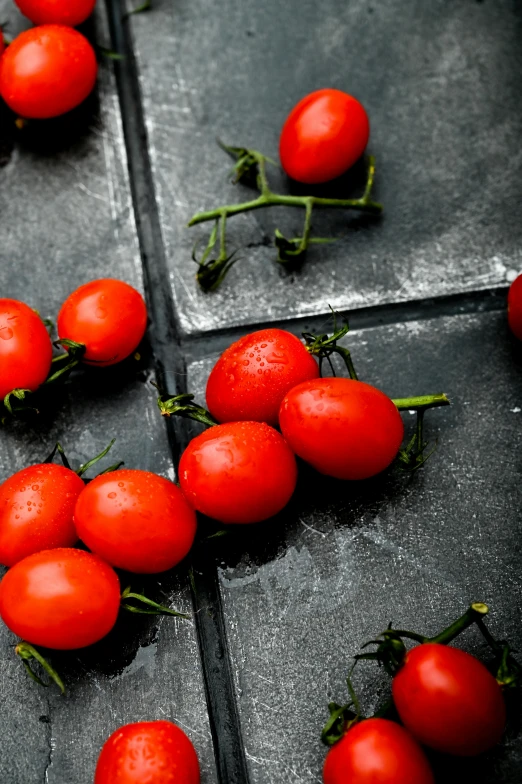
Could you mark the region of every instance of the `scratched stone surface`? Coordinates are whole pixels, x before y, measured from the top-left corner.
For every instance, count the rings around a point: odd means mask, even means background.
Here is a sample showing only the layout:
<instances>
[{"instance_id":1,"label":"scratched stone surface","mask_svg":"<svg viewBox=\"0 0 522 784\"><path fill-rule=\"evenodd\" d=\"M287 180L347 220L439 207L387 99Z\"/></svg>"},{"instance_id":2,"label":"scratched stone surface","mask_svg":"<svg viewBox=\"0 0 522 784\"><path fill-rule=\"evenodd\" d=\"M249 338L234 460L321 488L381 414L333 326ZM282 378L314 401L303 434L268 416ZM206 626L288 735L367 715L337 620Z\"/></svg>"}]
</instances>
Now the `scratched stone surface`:
<instances>
[{"instance_id":1,"label":"scratched stone surface","mask_svg":"<svg viewBox=\"0 0 522 784\"><path fill-rule=\"evenodd\" d=\"M519 455L521 446L522 355L508 335L504 312L407 322L353 332L348 342L360 377L395 397L445 391L452 400L451 408L435 410L426 414L427 436L438 443L435 453L412 479L389 474L361 483L340 483L305 470L292 505L272 523L231 532L223 541L218 557L225 615L242 722L242 731L253 784L281 781L319 782L324 751L318 738L331 700L348 701L344 682L351 654L393 621L396 626L434 635L463 612L471 601L484 600L491 606L490 624L494 634L510 639L518 650L522 643L519 600L522 485ZM452 762L434 758L441 781L520 782L522 769L522 741L517 736L521 714L515 710L504 745L478 761ZM354 677L367 711L372 711L386 700L386 678L369 662ZM213 357L195 362L189 369L189 388L202 396ZM463 648L489 658L477 635L470 631L461 638ZM405 425L410 431L415 418L406 412Z\"/></svg>"},{"instance_id":2,"label":"scratched stone surface","mask_svg":"<svg viewBox=\"0 0 522 784\"><path fill-rule=\"evenodd\" d=\"M101 65L98 93L79 114L48 126L36 122L17 137L11 132L12 117L0 117L2 159L0 197L0 295L22 299L46 316L55 317L61 303L72 289L90 279L108 275L119 277L142 289L143 285L116 91L110 66ZM166 718L176 721L192 737L202 764L202 782L215 783L214 763L194 624L170 618L149 621L130 614L105 641L84 652L52 657L67 681L69 690L64 699L52 689L42 690L30 681L14 653L15 637L0 624L0 725L2 736L0 779L11 784L92 784L95 765L102 743L119 725L132 721ZM98 453L113 437L117 439L111 458L104 459L103 467L121 458L128 466L153 471L174 479L165 430L156 410L149 349L144 345L141 366L132 361L106 373L89 371L71 378L64 389L49 393L40 418L3 427L0 431L0 482L26 465L43 460L58 439L76 466ZM185 566L176 574L132 582L137 590L144 588L157 600L188 612L192 611ZM10 35L22 27L11 2L1 0L0 18L9 20ZM109 47L102 11L85 30Z\"/></svg>"},{"instance_id":3,"label":"scratched stone surface","mask_svg":"<svg viewBox=\"0 0 522 784\"><path fill-rule=\"evenodd\" d=\"M522 266L519 206L522 194L519 178L509 176L520 164L522 50L519 45L522 21L521 6L509 0L478 2L470 0L368 3L364 0L345 2L226 0L218 8L209 0L156 0L153 12L132 17L156 190L173 291L182 328L191 333L229 325L324 312L328 303L340 309L416 299L503 285ZM183 228L194 212L251 198L250 190L226 183L231 163L215 142L217 136L229 144L251 146L277 159L279 132L287 113L304 94L324 86L340 87L362 100L373 124L369 150L377 159L377 197L386 205L383 219L363 218L341 212L322 213L314 219L314 234L339 237L337 244L312 248L300 271L289 272L275 263L272 239L276 226L288 237L300 234L302 215L288 210L260 211L229 220L229 249L238 249L239 260L220 291L206 296L196 288L191 252L196 239L202 251L213 225ZM340 184L331 194L360 192L357 175ZM274 185L290 192L293 186L274 170Z\"/></svg>"}]
</instances>

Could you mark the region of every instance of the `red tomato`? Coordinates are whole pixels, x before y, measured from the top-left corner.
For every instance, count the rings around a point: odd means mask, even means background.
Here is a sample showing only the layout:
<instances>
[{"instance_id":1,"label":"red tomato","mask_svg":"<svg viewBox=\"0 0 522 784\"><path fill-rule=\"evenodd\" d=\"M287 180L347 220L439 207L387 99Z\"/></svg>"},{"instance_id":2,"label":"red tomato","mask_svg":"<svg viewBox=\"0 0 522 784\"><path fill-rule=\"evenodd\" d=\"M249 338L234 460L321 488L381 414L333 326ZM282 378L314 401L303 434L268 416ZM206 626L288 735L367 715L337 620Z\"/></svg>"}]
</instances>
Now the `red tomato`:
<instances>
[{"instance_id":1,"label":"red tomato","mask_svg":"<svg viewBox=\"0 0 522 784\"><path fill-rule=\"evenodd\" d=\"M66 25L74 27L85 21L91 14L95 6L96 0L15 0L22 14L31 20L35 25L54 24Z\"/></svg>"},{"instance_id":2,"label":"red tomato","mask_svg":"<svg viewBox=\"0 0 522 784\"><path fill-rule=\"evenodd\" d=\"M404 664L393 680L393 698L401 720L409 731L422 743L442 752L462 756L477 755L489 749L499 741L504 730L506 717L504 699L499 685L482 663L466 652L440 644L428 643L417 646L407 653Z\"/></svg>"},{"instance_id":3,"label":"red tomato","mask_svg":"<svg viewBox=\"0 0 522 784\"><path fill-rule=\"evenodd\" d=\"M76 499L84 488L84 482L71 470L59 465L51 464L41 464L28 467L14 474L0 485L0 563L11 566L27 556L40 551L61 547L71 547L78 539L73 521L73 516Z\"/></svg>"},{"instance_id":4,"label":"red tomato","mask_svg":"<svg viewBox=\"0 0 522 784\"><path fill-rule=\"evenodd\" d=\"M94 784L199 784L200 780L199 762L194 747L185 733L172 722L156 721L127 724L115 731L104 744L96 768Z\"/></svg>"},{"instance_id":5,"label":"red tomato","mask_svg":"<svg viewBox=\"0 0 522 784\"><path fill-rule=\"evenodd\" d=\"M29 389L34 392L46 379L51 366L52 352L52 344L46 328L38 314L25 304L16 300L8 299L0 299L0 400L15 389Z\"/></svg>"},{"instance_id":6,"label":"red tomato","mask_svg":"<svg viewBox=\"0 0 522 784\"><path fill-rule=\"evenodd\" d=\"M292 389L283 400L280 411L279 420L283 435L293 451L320 472L340 479L359 480L368 478L382 471L393 461L399 450L404 432L401 416L392 401L381 391L363 382L342 378L321 378L300 384Z\"/></svg>"},{"instance_id":7,"label":"red tomato","mask_svg":"<svg viewBox=\"0 0 522 784\"><path fill-rule=\"evenodd\" d=\"M400 725L386 719L375 718L364 720L352 727L329 751L326 758L323 771L323 784L434 784L434 777L424 753L415 741Z\"/></svg>"},{"instance_id":8,"label":"red tomato","mask_svg":"<svg viewBox=\"0 0 522 784\"><path fill-rule=\"evenodd\" d=\"M0 583L0 616L11 631L29 643L55 649L66 650L86 647L103 638L114 626L120 606L120 589L118 577L111 567L95 555L76 549L60 548L38 552L29 556L16 564L7 572Z\"/></svg>"},{"instance_id":9,"label":"red tomato","mask_svg":"<svg viewBox=\"0 0 522 784\"><path fill-rule=\"evenodd\" d=\"M297 467L293 454L280 434L264 423L254 422L233 422L212 427L192 440L182 455L179 466L179 475L181 487L185 495L194 508L208 516L224 523L252 523L261 521L273 516L284 508L292 496L297 480Z\"/></svg>"},{"instance_id":10,"label":"red tomato","mask_svg":"<svg viewBox=\"0 0 522 784\"><path fill-rule=\"evenodd\" d=\"M98 279L80 286L66 299L59 312L57 326L60 339L67 339L86 345L86 351L83 361L89 364L108 366L118 363L127 357L137 348L145 333L147 321L147 312L145 303L140 293L130 285L122 281L113 279Z\"/></svg>"},{"instance_id":11,"label":"red tomato","mask_svg":"<svg viewBox=\"0 0 522 784\"><path fill-rule=\"evenodd\" d=\"M519 275L510 286L508 294L508 323L513 334L520 340L522 340L522 275Z\"/></svg>"},{"instance_id":12,"label":"red tomato","mask_svg":"<svg viewBox=\"0 0 522 784\"><path fill-rule=\"evenodd\" d=\"M281 402L286 393L297 384L306 380L319 377L319 367L317 361L310 355L301 341L289 332L271 328L249 334L231 345L220 357L209 376L206 391L207 406L215 419L220 422L227 422L244 420L265 422L276 427Z\"/></svg>"},{"instance_id":13,"label":"red tomato","mask_svg":"<svg viewBox=\"0 0 522 784\"><path fill-rule=\"evenodd\" d=\"M88 484L78 498L74 514L74 520L78 535L89 548L115 567L138 573L157 573L172 568L186 556L192 545L196 531L196 516L180 490L174 483L155 474L139 470L122 469L97 477Z\"/></svg>"},{"instance_id":14,"label":"red tomato","mask_svg":"<svg viewBox=\"0 0 522 784\"><path fill-rule=\"evenodd\" d=\"M335 89L322 89L308 95L301 100L290 113L284 124L280 139L280 158L283 167L288 176L302 183L311 184L323 183L338 177L350 168L362 155L367 145L370 133L368 116L363 106L354 97Z\"/></svg>"},{"instance_id":15,"label":"red tomato","mask_svg":"<svg viewBox=\"0 0 522 784\"><path fill-rule=\"evenodd\" d=\"M12 110L21 117L39 119L51 118L68 112L84 101L94 88L97 72L96 56L91 45L81 33L69 27L61 25L44 25L23 32L10 44L0 62L0 95Z\"/></svg>"}]
</instances>

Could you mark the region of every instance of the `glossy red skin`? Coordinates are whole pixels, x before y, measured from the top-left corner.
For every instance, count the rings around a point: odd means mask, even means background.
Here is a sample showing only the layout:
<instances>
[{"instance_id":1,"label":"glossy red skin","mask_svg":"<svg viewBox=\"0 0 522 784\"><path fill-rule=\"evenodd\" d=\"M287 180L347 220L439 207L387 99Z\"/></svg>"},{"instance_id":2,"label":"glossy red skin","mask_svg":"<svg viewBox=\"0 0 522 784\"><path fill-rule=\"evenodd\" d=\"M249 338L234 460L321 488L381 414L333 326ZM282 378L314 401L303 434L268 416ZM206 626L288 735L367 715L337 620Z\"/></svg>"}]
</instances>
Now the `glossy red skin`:
<instances>
[{"instance_id":1,"label":"glossy red skin","mask_svg":"<svg viewBox=\"0 0 522 784\"><path fill-rule=\"evenodd\" d=\"M194 747L185 733L173 723L166 721L155 721L127 724L115 731L104 744L96 768L94 784L200 784L200 772L198 759Z\"/></svg>"},{"instance_id":2,"label":"glossy red skin","mask_svg":"<svg viewBox=\"0 0 522 784\"><path fill-rule=\"evenodd\" d=\"M500 688L495 679L480 661L464 651L439 644L428 643L417 646L407 653L404 665L394 678L392 690L394 702L402 722L411 733L422 743L442 752L460 756L474 756L489 749L499 742L504 730L506 717L504 699Z\"/></svg>"},{"instance_id":3,"label":"glossy red skin","mask_svg":"<svg viewBox=\"0 0 522 784\"><path fill-rule=\"evenodd\" d=\"M172 568L186 556L192 545L196 531L196 519L195 514L180 490L174 483L155 474L140 470L122 469L98 477L88 484L78 498L74 514L74 521L78 535L86 545L113 566L137 573L157 573Z\"/></svg>"},{"instance_id":4,"label":"glossy red skin","mask_svg":"<svg viewBox=\"0 0 522 784\"><path fill-rule=\"evenodd\" d=\"M179 465L180 485L186 497L196 510L221 522L238 524L259 522L275 515L284 508L292 496L297 480L297 467L293 454L280 434L264 423L254 422L233 422L212 427L192 440L182 456Z\"/></svg>"},{"instance_id":5,"label":"glossy red skin","mask_svg":"<svg viewBox=\"0 0 522 784\"><path fill-rule=\"evenodd\" d=\"M64 25L74 27L85 21L91 14L96 4L96 0L15 0L16 4L23 15L32 21L35 25L54 24Z\"/></svg>"},{"instance_id":6,"label":"glossy red skin","mask_svg":"<svg viewBox=\"0 0 522 784\"><path fill-rule=\"evenodd\" d=\"M97 65L95 53L91 45L81 33L65 25L43 25L23 32L9 45L0 62L0 94L11 110L21 117L31 119L45 119L61 115L71 110L84 101L94 88L97 72Z\"/></svg>"},{"instance_id":7,"label":"glossy red skin","mask_svg":"<svg viewBox=\"0 0 522 784\"><path fill-rule=\"evenodd\" d=\"M15 389L29 389L34 392L46 379L51 366L52 354L52 344L46 328L38 314L25 304L16 300L0 298L0 400Z\"/></svg>"},{"instance_id":8,"label":"glossy red skin","mask_svg":"<svg viewBox=\"0 0 522 784\"><path fill-rule=\"evenodd\" d=\"M391 464L399 449L404 435L402 419L395 405L383 392L363 382L342 378L322 378L302 383L295 387L285 396L280 409L279 419L283 436L295 453L322 473L339 479L356 480L365 479L379 473Z\"/></svg>"},{"instance_id":9,"label":"glossy red skin","mask_svg":"<svg viewBox=\"0 0 522 784\"><path fill-rule=\"evenodd\" d=\"M297 181L308 184L324 183L339 176L348 170L363 154L368 142L370 129L368 117L364 108L354 97L335 89L322 89L305 96L291 111L284 124L280 139L280 158L283 167L288 176Z\"/></svg>"},{"instance_id":10,"label":"glossy red skin","mask_svg":"<svg viewBox=\"0 0 522 784\"><path fill-rule=\"evenodd\" d=\"M511 283L508 294L508 321L510 329L517 339L522 340L522 275L520 275Z\"/></svg>"},{"instance_id":11,"label":"glossy red skin","mask_svg":"<svg viewBox=\"0 0 522 784\"><path fill-rule=\"evenodd\" d=\"M323 784L434 784L434 777L423 751L411 736L399 725L389 720L377 718L364 720L352 727L328 752L323 769Z\"/></svg>"},{"instance_id":12,"label":"glossy red skin","mask_svg":"<svg viewBox=\"0 0 522 784\"><path fill-rule=\"evenodd\" d=\"M36 553L15 564L5 575L0 583L0 616L11 631L29 643L55 649L66 650L82 648L91 645L104 637L114 626L120 606L120 587L118 577L111 567L95 555L76 549L60 548Z\"/></svg>"},{"instance_id":13,"label":"glossy red skin","mask_svg":"<svg viewBox=\"0 0 522 784\"><path fill-rule=\"evenodd\" d=\"M11 566L27 556L40 551L56 548L71 547L78 539L73 521L73 516L76 500L85 486L81 478L73 471L62 466L53 464L38 464L26 468L14 474L0 485L0 564Z\"/></svg>"},{"instance_id":14,"label":"glossy red skin","mask_svg":"<svg viewBox=\"0 0 522 784\"><path fill-rule=\"evenodd\" d=\"M59 312L57 323L58 334L61 339L66 338L86 345L86 352L83 358L84 363L102 366L108 366L118 363L127 357L137 348L145 333L147 322L147 312L145 303L140 293L130 285L122 281L113 279L98 279L82 285L67 298Z\"/></svg>"},{"instance_id":15,"label":"glossy red skin","mask_svg":"<svg viewBox=\"0 0 522 784\"><path fill-rule=\"evenodd\" d=\"M319 377L319 366L299 339L287 331L272 328L258 331L245 336L231 345L221 356L214 367L207 382L206 397L208 410L218 422L247 421L258 421L277 426L280 405L285 394L294 386L306 380Z\"/></svg>"}]
</instances>

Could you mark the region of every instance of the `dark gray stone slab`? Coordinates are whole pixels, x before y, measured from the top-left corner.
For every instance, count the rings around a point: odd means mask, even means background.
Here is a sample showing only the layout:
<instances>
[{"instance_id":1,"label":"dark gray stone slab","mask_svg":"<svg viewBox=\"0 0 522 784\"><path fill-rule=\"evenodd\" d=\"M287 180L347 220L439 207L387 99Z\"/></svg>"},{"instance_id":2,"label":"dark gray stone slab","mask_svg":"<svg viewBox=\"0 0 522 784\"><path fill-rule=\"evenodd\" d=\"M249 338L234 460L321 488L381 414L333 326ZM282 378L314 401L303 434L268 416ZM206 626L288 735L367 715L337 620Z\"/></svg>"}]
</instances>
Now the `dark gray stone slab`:
<instances>
[{"instance_id":1,"label":"dark gray stone slab","mask_svg":"<svg viewBox=\"0 0 522 784\"><path fill-rule=\"evenodd\" d=\"M519 205L521 198L520 180L515 174L520 157L522 53L519 44L522 16L519 5L508 0L492 3L466 0L406 3L337 2L228 0L223 3L157 0L152 12L132 17L157 195L172 287L182 328L189 333L231 325L326 312L328 303L339 309L410 300L505 285L521 267ZM229 221L229 247L241 249L239 260L220 292L206 296L196 288L191 252L196 239L204 246L211 224L187 230L184 225L194 212L251 197L249 190L226 184L230 163L214 142L217 135L230 144L248 145L277 158L279 131L290 108L307 92L327 85L344 89L361 99L370 113L372 133L369 150L377 157L377 196L386 205L382 221L330 213L316 216L314 234L342 237L338 244L313 248L300 271L290 274L274 262L274 248L266 246L277 226L289 237L300 232L302 215L285 211L249 213ZM275 181L286 190L290 186L275 172ZM343 188L355 190L350 179Z\"/></svg>"},{"instance_id":2,"label":"dark gray stone slab","mask_svg":"<svg viewBox=\"0 0 522 784\"><path fill-rule=\"evenodd\" d=\"M357 331L348 340L360 378L377 385L393 397L444 391L452 398L452 407L427 413L427 435L439 445L425 467L409 480L390 474L362 483L339 483L304 469L295 499L286 512L271 523L235 530L222 540L220 577L246 750L253 784L285 781L320 782L324 751L318 739L329 700L344 701L346 694L344 680L351 655L391 621L400 626L433 635L459 615L471 601L484 600L492 606L490 625L494 633L509 640L520 650L522 642L519 601L522 485L519 455L521 446L522 355L508 335L504 312L417 321ZM435 759L441 782L471 780L479 782L519 782L522 766L522 742L516 736L521 716L516 712L504 745L482 759L458 763ZM369 663L354 678L368 712L386 699L386 678ZM213 358L195 363L189 368L189 387L201 396ZM488 657L477 635L470 631L462 639L462 647ZM415 417L405 413L406 427L411 430Z\"/></svg>"}]
</instances>

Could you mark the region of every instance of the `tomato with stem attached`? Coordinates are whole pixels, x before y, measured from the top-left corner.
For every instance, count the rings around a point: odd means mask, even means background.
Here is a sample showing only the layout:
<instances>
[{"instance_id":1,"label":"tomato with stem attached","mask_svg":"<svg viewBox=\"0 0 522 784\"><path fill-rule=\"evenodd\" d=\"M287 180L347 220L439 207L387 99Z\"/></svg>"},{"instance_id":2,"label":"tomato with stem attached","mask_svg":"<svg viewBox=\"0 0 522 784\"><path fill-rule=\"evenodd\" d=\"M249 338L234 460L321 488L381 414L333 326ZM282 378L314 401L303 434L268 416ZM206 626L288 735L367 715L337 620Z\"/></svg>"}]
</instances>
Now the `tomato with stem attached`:
<instances>
[{"instance_id":1,"label":"tomato with stem attached","mask_svg":"<svg viewBox=\"0 0 522 784\"><path fill-rule=\"evenodd\" d=\"M319 366L301 341L291 333L280 329L269 328L246 335L227 348L211 371L206 388L206 399L208 408L213 417L220 423L243 420L265 422L276 427L281 402L286 393L299 382L319 377Z\"/></svg>"},{"instance_id":2,"label":"tomato with stem attached","mask_svg":"<svg viewBox=\"0 0 522 784\"><path fill-rule=\"evenodd\" d=\"M45 325L37 313L24 303L13 299L0 298L0 400L4 398L15 389L27 389L33 392L44 383L50 371L52 356L52 344Z\"/></svg>"},{"instance_id":3,"label":"tomato with stem attached","mask_svg":"<svg viewBox=\"0 0 522 784\"><path fill-rule=\"evenodd\" d=\"M389 466L398 453L404 434L402 419L393 401L378 389L366 383L350 379L333 377L307 381L294 387L285 397L281 405L279 417L282 434L295 453L322 473L339 479L362 480L379 473Z\"/></svg>"},{"instance_id":4,"label":"tomato with stem attached","mask_svg":"<svg viewBox=\"0 0 522 784\"><path fill-rule=\"evenodd\" d=\"M97 0L15 0L16 4L23 15L32 21L34 25L55 24L59 24L74 27L85 21L92 14Z\"/></svg>"},{"instance_id":5,"label":"tomato with stem attached","mask_svg":"<svg viewBox=\"0 0 522 784\"><path fill-rule=\"evenodd\" d=\"M281 435L267 424L259 422L233 422L212 427L192 440L182 455L179 466L180 485L187 499L197 511L224 523L256 523L273 516L284 508L292 496L297 480L297 468L294 455Z\"/></svg>"},{"instance_id":6,"label":"tomato with stem attached","mask_svg":"<svg viewBox=\"0 0 522 784\"><path fill-rule=\"evenodd\" d=\"M103 366L114 365L127 357L137 348L145 333L147 321L147 310L143 297L135 288L120 280L106 278L92 281L81 286L70 295L63 304L58 315L57 326L59 338L83 345L86 349L81 361L88 364Z\"/></svg>"},{"instance_id":7,"label":"tomato with stem attached","mask_svg":"<svg viewBox=\"0 0 522 784\"><path fill-rule=\"evenodd\" d=\"M0 616L11 631L33 645L62 650L78 649L91 645L106 636L115 624L120 605L120 585L117 575L111 567L97 556L77 549L60 548L38 552L29 556L15 564L0 581Z\"/></svg>"},{"instance_id":8,"label":"tomato with stem attached","mask_svg":"<svg viewBox=\"0 0 522 784\"><path fill-rule=\"evenodd\" d=\"M323 784L434 784L435 780L427 759L419 745L404 728L394 722L379 718L369 718L361 721L352 726L328 752L323 769Z\"/></svg>"},{"instance_id":9,"label":"tomato with stem attached","mask_svg":"<svg viewBox=\"0 0 522 784\"><path fill-rule=\"evenodd\" d=\"M113 733L104 744L98 760L93 784L171 784L200 784L200 769L197 755L193 745L187 736L177 725L165 720L133 723L122 726Z\"/></svg>"},{"instance_id":10,"label":"tomato with stem attached","mask_svg":"<svg viewBox=\"0 0 522 784\"><path fill-rule=\"evenodd\" d=\"M508 308L508 320L509 326L513 334L520 340L522 340L522 275L519 275L511 284L508 293L508 298L507 302Z\"/></svg>"},{"instance_id":11,"label":"tomato with stem attached","mask_svg":"<svg viewBox=\"0 0 522 784\"><path fill-rule=\"evenodd\" d=\"M0 95L12 110L21 117L31 119L47 119L61 115L71 110L83 102L93 90L97 73L97 64L94 49L81 33L68 26L51 24L33 28L22 33L10 44L0 61Z\"/></svg>"},{"instance_id":12,"label":"tomato with stem attached","mask_svg":"<svg viewBox=\"0 0 522 784\"><path fill-rule=\"evenodd\" d=\"M500 686L482 663L473 656L461 650L437 643L426 643L418 646L407 652L402 667L394 677L392 690L394 702L402 722L418 741L441 752L462 756L473 756L492 748L500 739L504 730L506 718L505 705Z\"/></svg>"},{"instance_id":13,"label":"tomato with stem attached","mask_svg":"<svg viewBox=\"0 0 522 784\"><path fill-rule=\"evenodd\" d=\"M367 113L361 103L348 94L336 89L321 89L306 96L294 107L285 121L280 138L280 157L283 168L290 178L306 184L317 184L326 182L340 176L350 168L363 154L368 142L370 129Z\"/></svg>"},{"instance_id":14,"label":"tomato with stem attached","mask_svg":"<svg viewBox=\"0 0 522 784\"><path fill-rule=\"evenodd\" d=\"M92 550L113 566L137 573L158 573L173 567L187 555L192 545L196 531L196 518L193 510L178 487L171 481L147 471L128 469L121 469L97 477L88 484L79 496L75 506L74 520L78 536Z\"/></svg>"}]
</instances>

